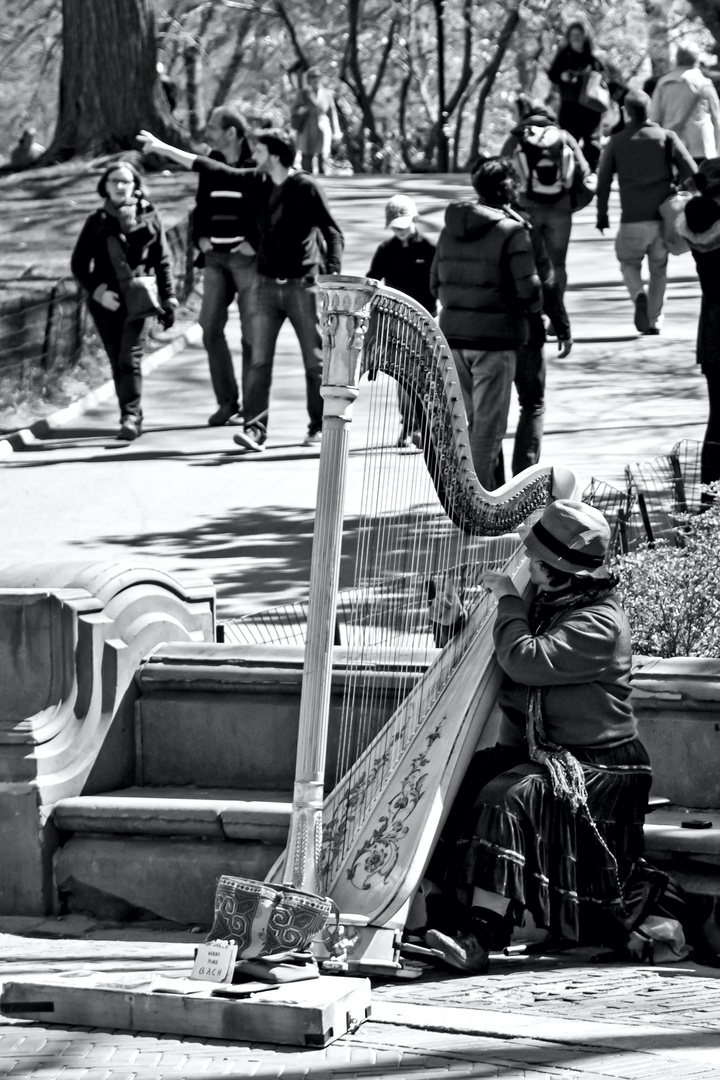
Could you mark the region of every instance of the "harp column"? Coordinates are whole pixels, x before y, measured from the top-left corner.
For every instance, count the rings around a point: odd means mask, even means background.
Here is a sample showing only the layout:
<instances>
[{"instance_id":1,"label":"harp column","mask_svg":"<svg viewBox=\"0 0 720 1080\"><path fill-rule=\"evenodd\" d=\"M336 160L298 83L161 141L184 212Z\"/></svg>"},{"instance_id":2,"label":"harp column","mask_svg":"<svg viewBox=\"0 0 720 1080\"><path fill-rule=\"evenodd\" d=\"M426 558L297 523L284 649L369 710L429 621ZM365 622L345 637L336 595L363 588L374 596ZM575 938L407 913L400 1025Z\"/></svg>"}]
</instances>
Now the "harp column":
<instances>
[{"instance_id":1,"label":"harp column","mask_svg":"<svg viewBox=\"0 0 720 1080\"><path fill-rule=\"evenodd\" d=\"M323 374L321 393L324 401L318 491L312 553L307 627L292 813L283 880L308 891L317 891L322 838L324 784L332 668L332 658L342 540L350 425L353 404L358 395L363 343L369 320L369 304L378 284L374 280L329 276L320 279Z\"/></svg>"}]
</instances>

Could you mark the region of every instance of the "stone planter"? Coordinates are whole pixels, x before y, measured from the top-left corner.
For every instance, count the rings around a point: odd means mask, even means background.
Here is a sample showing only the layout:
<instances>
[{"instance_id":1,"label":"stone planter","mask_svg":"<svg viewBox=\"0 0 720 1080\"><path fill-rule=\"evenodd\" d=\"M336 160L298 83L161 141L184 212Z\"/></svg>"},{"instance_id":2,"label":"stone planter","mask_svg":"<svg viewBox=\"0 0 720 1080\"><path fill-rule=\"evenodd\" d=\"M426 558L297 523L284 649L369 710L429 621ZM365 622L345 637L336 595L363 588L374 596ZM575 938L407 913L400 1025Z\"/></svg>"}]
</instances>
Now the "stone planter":
<instances>
[{"instance_id":1,"label":"stone planter","mask_svg":"<svg viewBox=\"0 0 720 1080\"><path fill-rule=\"evenodd\" d=\"M633 668L633 705L638 721L640 736L648 750L654 771L653 794L666 797L679 806L702 808L720 808L720 659L682 657L666 659L635 656Z\"/></svg>"}]
</instances>

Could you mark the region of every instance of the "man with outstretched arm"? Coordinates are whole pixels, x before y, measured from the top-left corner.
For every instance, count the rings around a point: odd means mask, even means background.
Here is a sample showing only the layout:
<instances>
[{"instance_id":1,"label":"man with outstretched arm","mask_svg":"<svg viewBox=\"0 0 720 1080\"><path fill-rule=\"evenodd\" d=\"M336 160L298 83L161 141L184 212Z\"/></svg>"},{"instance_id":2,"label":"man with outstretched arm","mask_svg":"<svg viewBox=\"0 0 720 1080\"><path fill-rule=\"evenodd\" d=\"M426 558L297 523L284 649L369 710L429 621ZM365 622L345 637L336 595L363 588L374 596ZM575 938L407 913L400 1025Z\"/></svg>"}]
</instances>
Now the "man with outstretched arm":
<instances>
[{"instance_id":1,"label":"man with outstretched arm","mask_svg":"<svg viewBox=\"0 0 720 1080\"><path fill-rule=\"evenodd\" d=\"M257 258L257 278L254 291L253 354L247 381L243 431L233 437L246 450L261 451L266 441L272 369L277 336L285 319L289 319L298 338L304 363L309 426L303 445L312 446L320 442L322 410L320 391L322 363L321 342L318 326L317 276L319 272L340 273L344 237L330 210L322 190L308 174L292 169L296 154L294 138L283 130L261 130L255 143L255 169L239 169L165 144L144 130L138 138L146 152L155 152L201 174L215 172L231 176L253 203L258 221L259 242ZM320 236L324 242L325 254L320 250Z\"/></svg>"}]
</instances>

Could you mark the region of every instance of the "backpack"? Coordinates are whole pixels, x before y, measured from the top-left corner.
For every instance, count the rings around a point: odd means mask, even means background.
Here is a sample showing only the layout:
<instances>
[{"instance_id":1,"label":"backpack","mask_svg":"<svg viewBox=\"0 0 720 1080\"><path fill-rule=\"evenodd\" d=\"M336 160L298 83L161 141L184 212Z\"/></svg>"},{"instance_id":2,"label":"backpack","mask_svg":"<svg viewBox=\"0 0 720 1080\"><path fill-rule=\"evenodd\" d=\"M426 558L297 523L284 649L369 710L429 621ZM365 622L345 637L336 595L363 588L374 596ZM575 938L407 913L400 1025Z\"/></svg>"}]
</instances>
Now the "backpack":
<instances>
[{"instance_id":1,"label":"backpack","mask_svg":"<svg viewBox=\"0 0 720 1080\"><path fill-rule=\"evenodd\" d=\"M528 199L532 201L551 204L557 202L572 185L575 169L575 157L571 148L565 142L562 130L554 125L544 126L528 125L524 129L515 153L516 165Z\"/></svg>"},{"instance_id":2,"label":"backpack","mask_svg":"<svg viewBox=\"0 0 720 1080\"><path fill-rule=\"evenodd\" d=\"M684 930L693 923L685 894L669 875L640 858L636 864L623 890L623 907L613 915L614 925L605 927L606 942L623 951L630 958L651 963L669 963L685 959L691 950L686 942Z\"/></svg>"}]
</instances>

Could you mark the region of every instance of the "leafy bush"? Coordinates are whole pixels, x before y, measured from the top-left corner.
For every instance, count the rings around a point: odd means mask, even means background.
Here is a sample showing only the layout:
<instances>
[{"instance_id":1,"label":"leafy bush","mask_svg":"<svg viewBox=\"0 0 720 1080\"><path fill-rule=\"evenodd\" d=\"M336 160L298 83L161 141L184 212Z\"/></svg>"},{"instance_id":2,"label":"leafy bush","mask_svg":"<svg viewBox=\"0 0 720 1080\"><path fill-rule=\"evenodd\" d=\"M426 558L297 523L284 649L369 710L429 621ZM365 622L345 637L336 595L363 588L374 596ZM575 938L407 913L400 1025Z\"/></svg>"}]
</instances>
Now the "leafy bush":
<instances>
[{"instance_id":1,"label":"leafy bush","mask_svg":"<svg viewBox=\"0 0 720 1080\"><path fill-rule=\"evenodd\" d=\"M678 544L659 541L654 547L646 546L630 554L618 557L614 567L620 581L619 588L632 629L633 653L662 657L687 656L720 657L720 499L716 498L703 513L696 515L679 515Z\"/></svg>"}]
</instances>

